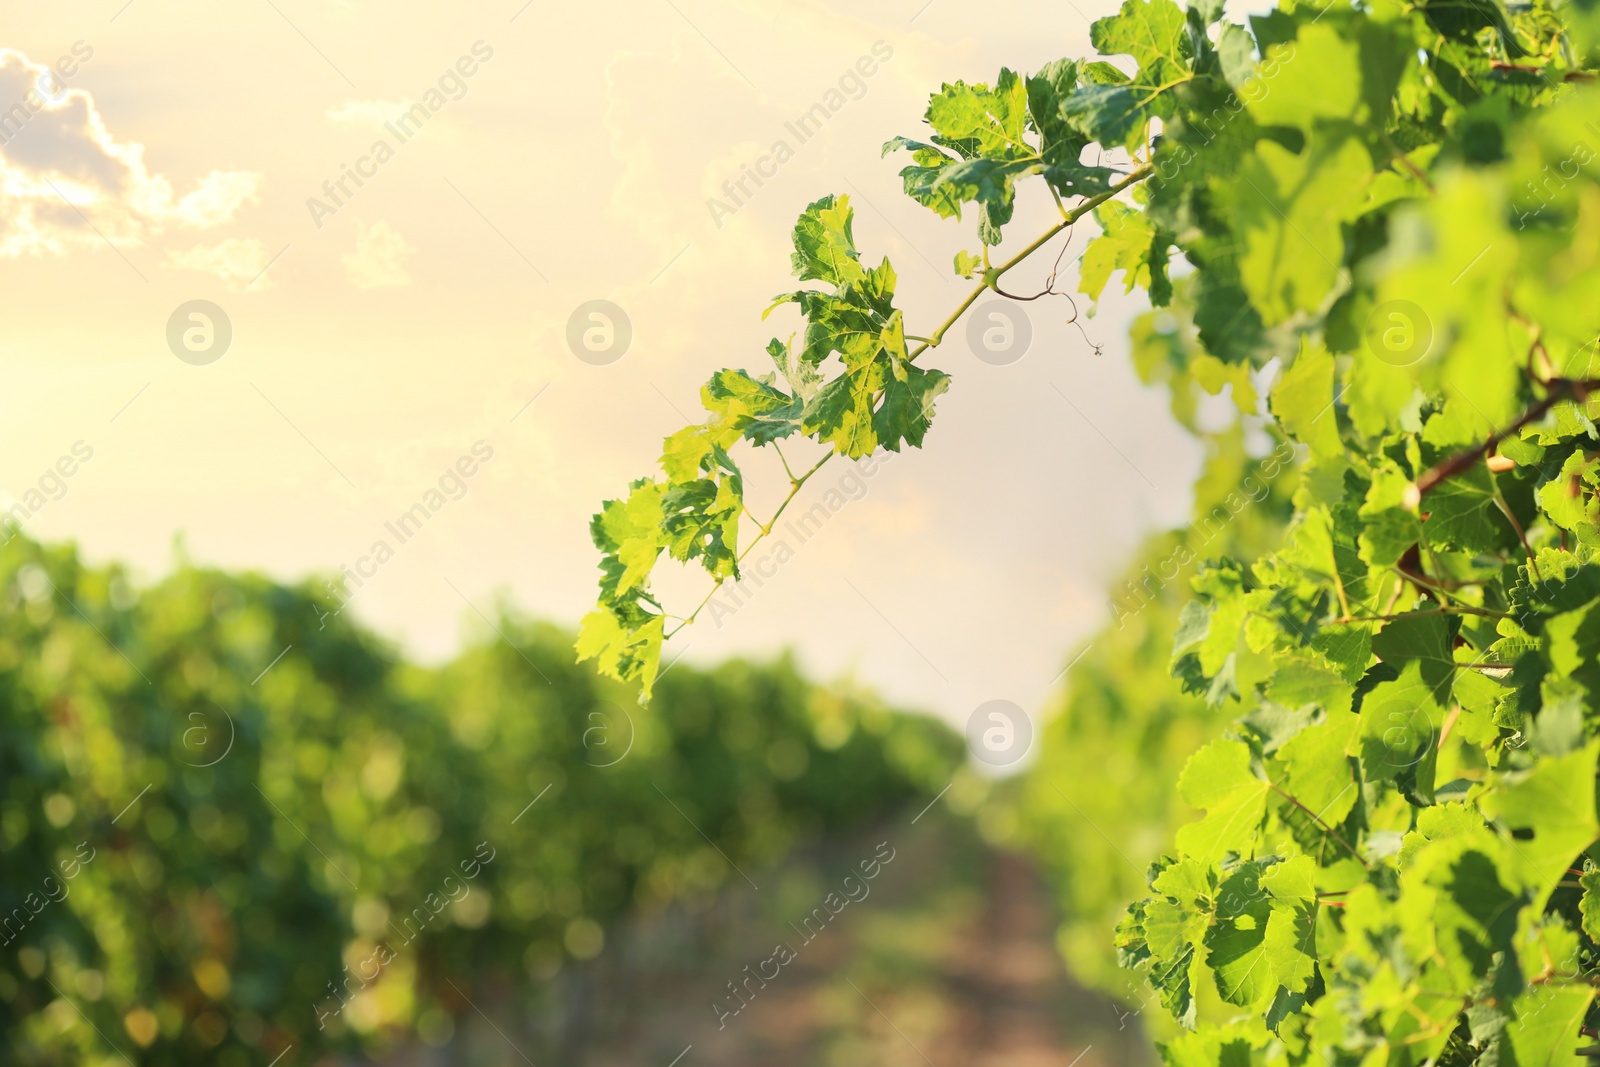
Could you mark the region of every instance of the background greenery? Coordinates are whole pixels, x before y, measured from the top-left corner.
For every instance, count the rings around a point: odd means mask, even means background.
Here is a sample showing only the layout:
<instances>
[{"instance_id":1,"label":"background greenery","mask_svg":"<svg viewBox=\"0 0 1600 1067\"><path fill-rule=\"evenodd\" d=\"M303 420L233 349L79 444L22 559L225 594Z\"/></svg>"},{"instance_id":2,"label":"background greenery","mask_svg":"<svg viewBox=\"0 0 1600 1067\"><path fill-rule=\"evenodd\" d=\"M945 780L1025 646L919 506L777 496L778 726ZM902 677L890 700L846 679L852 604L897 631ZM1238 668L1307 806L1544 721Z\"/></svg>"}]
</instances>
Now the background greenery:
<instances>
[{"instance_id":1,"label":"background greenery","mask_svg":"<svg viewBox=\"0 0 1600 1067\"><path fill-rule=\"evenodd\" d=\"M708 907L720 887L762 871L796 846L923 805L951 782L963 745L938 722L899 714L867 695L807 684L789 662L670 670L648 715L622 689L571 663L571 634L502 614L493 631L439 670L414 667L305 588L185 565L154 586L139 588L117 567L86 567L68 547L44 547L17 537L0 552L0 911L14 919L0 963L0 1059L18 1064L122 1062L117 1047L145 1064L266 1063L291 1044L306 1063L321 1049L381 1052L413 1039L442 1042L477 1003L551 1012L551 976L597 954L617 918Z\"/></svg>"}]
</instances>

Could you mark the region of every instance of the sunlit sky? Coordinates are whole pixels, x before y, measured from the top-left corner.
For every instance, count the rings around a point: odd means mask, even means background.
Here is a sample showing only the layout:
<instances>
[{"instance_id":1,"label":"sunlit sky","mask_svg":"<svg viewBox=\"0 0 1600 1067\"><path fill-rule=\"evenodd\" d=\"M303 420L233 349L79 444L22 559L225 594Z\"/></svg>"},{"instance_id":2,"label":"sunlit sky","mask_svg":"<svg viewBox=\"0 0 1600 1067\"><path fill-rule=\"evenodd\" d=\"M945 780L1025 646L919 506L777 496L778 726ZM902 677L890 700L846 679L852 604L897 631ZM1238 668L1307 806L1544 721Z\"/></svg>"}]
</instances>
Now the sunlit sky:
<instances>
[{"instance_id":1,"label":"sunlit sky","mask_svg":"<svg viewBox=\"0 0 1600 1067\"><path fill-rule=\"evenodd\" d=\"M879 158L888 136L917 133L929 90L1088 51L1088 21L1114 10L1108 0L1058 4L906 0L853 4L638 0L589 3L365 3L358 0L68 0L8 9L0 53L0 113L41 85L49 106L0 128L0 282L5 292L0 493L39 503L24 527L35 538L76 540L91 561L126 560L149 579L171 568L176 534L195 561L293 579L354 564L384 538L396 551L361 587L349 610L421 658L447 657L501 594L523 611L571 625L593 605L596 557L586 526L598 503L654 469L662 437L698 416L698 385L724 365L767 371L764 343L796 323L760 312L788 287L788 232L799 209L825 192L850 194L865 257L895 261L909 333L931 332L966 291L948 266L956 250L977 247L971 222L941 221L899 193L899 160ZM925 447L885 463L738 611L696 624L665 652L698 663L792 646L820 676L854 675L894 699L959 721L990 698L1042 708L1070 648L1108 621L1105 585L1144 531L1182 519L1197 458L1156 392L1140 388L1127 361L1126 324L1138 305L1108 298L1080 334L1063 300L1027 304L1035 338L1021 361L998 367L976 359L961 328L924 361L954 375ZM592 299L622 307L634 334L623 358L603 366L577 359L566 343L568 317ZM222 307L234 334L220 360L193 366L168 348L168 319L193 299ZM479 443L493 455L445 490L465 486L402 545L387 530ZM707 205L782 140L793 154L728 214ZM753 508L763 515L785 486L770 449L746 460ZM1046 228L1055 208L1035 189L1008 232L1017 247ZM803 144L788 126L836 89L845 103ZM708 586L700 574L660 582L670 609L690 608ZM846 468L829 466L795 506L803 510L838 486ZM403 140L386 126L421 101L430 117ZM1017 288L1039 287L1052 257L1011 276ZM50 475L80 441L93 457ZM847 78L881 41L873 74Z\"/></svg>"}]
</instances>

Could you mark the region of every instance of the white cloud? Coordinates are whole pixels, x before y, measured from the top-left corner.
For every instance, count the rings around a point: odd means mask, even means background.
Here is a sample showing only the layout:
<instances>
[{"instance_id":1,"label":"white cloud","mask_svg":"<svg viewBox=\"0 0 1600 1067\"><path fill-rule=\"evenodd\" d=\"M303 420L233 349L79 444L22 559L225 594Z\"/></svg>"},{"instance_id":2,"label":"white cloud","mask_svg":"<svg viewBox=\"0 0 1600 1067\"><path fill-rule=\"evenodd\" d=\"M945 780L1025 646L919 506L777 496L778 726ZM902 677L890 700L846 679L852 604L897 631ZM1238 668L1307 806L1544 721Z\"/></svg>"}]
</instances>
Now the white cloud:
<instances>
[{"instance_id":1,"label":"white cloud","mask_svg":"<svg viewBox=\"0 0 1600 1067\"><path fill-rule=\"evenodd\" d=\"M177 268L201 271L215 276L227 283L230 291L245 287L263 271L269 260L260 239L229 238L213 245L198 244L185 251L173 250L168 253L169 264ZM264 289L271 285L270 278L264 278L253 288Z\"/></svg>"},{"instance_id":2,"label":"white cloud","mask_svg":"<svg viewBox=\"0 0 1600 1067\"><path fill-rule=\"evenodd\" d=\"M325 116L332 121L337 122L381 124L390 121L407 110L411 102L401 101L369 100L349 100L325 110Z\"/></svg>"},{"instance_id":3,"label":"white cloud","mask_svg":"<svg viewBox=\"0 0 1600 1067\"><path fill-rule=\"evenodd\" d=\"M410 280L402 261L416 251L387 221L379 220L358 233L356 251L341 257L349 281L358 288L369 289L407 285Z\"/></svg>"},{"instance_id":4,"label":"white cloud","mask_svg":"<svg viewBox=\"0 0 1600 1067\"><path fill-rule=\"evenodd\" d=\"M252 172L214 170L200 178L193 189L179 198L170 179L147 168L142 145L115 139L87 90L68 87L18 51L0 48L0 257L65 253L75 247L100 246L103 238L118 244L141 244L173 225L202 230L228 223L245 204L257 202L262 175ZM41 78L49 89L40 92Z\"/></svg>"}]
</instances>

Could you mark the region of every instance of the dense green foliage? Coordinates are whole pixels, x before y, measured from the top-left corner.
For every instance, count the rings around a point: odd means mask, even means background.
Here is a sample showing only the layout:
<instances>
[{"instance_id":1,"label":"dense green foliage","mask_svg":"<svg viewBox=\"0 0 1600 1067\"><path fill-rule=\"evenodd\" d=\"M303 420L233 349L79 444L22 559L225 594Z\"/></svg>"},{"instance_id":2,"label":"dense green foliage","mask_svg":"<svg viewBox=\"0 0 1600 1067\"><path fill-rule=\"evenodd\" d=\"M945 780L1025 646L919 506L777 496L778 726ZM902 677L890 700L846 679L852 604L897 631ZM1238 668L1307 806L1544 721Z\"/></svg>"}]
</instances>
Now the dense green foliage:
<instances>
[{"instance_id":1,"label":"dense green foliage","mask_svg":"<svg viewBox=\"0 0 1600 1067\"><path fill-rule=\"evenodd\" d=\"M1213 453L1198 485L1192 525L1151 538L1113 589L1109 609L1116 621L1066 658L1073 663L1058 707L1048 710L1037 761L1023 780L1002 794L1019 821L1022 839L1044 866L1057 893L1062 915L1059 944L1075 977L1123 1001L1122 1019L1136 1012L1145 1028L1160 1034L1169 1028L1140 1005L1148 998L1107 947L1127 904L1146 895L1146 865L1166 849L1179 825L1195 814L1171 789L1191 752L1220 735L1226 722L1168 672L1173 637L1198 560L1214 554L1248 558L1281 534L1298 474L1293 468L1265 477L1269 465L1250 459L1241 446L1241 435L1230 431L1210 438ZM1248 478L1259 499L1233 514L1223 500Z\"/></svg>"},{"instance_id":2,"label":"dense green foliage","mask_svg":"<svg viewBox=\"0 0 1600 1067\"><path fill-rule=\"evenodd\" d=\"M1175 799L1203 816L1180 827L1118 931L1117 948L1184 1031L1162 1047L1172 1065L1565 1063L1594 1021L1600 932L1596 763L1600 753L1600 433L1596 429L1600 326L1600 14L1591 3L1421 2L1289 3L1237 26L1214 0L1131 0L1092 28L1094 46L1119 62L1061 60L1026 78L1004 70L993 85L946 84L930 102L927 141L901 139L906 193L945 217L975 210L982 255L959 254L955 271L982 280L953 316L914 347L894 300L893 267L862 265L844 197L816 201L795 226L795 275L824 286L783 297L805 315L802 341L769 347L782 378L721 370L703 392L711 420L668 438L660 479L642 479L594 520L604 558L600 606L585 622L579 653L649 692L667 619L647 581L660 554L702 563L718 583L737 579L744 483L732 447L805 435L849 458L921 443L947 376L915 365L977 297L1093 207L1102 231L1081 256L1081 291L1096 298L1116 272L1165 311L1138 339L1146 373L1190 383L1232 396L1246 423L1299 456L1285 515L1269 511L1226 545L1185 534L1201 561L1176 620L1170 666L1182 692L1238 717L1198 722L1179 694L1115 674L1147 664L1155 609L1101 658L1099 688L1117 687L1094 717L1132 708L1136 722L1102 728L1117 743L1145 741L1163 766L1177 744L1210 738L1184 762ZM1004 263L990 264L1024 181L1056 197L1063 219ZM1182 814L1170 797L1141 805L1151 826ZM1196 495L1202 504L1241 496L1209 484Z\"/></svg>"},{"instance_id":3,"label":"dense green foliage","mask_svg":"<svg viewBox=\"0 0 1600 1067\"><path fill-rule=\"evenodd\" d=\"M892 713L868 697L807 685L789 665L730 664L708 673L681 666L664 679L651 715L628 717L621 688L570 664L570 633L501 617L499 630L441 669L412 668L311 590L184 566L156 586L136 589L117 568L85 567L68 548L43 548L16 537L0 553L0 925L0 1059L9 1064L122 1063L121 1051L142 1064L266 1064L291 1044L300 1063L322 1050L380 1050L411 1039L442 1040L457 1019L511 987L535 1005L560 967L598 952L608 924L622 914L706 906L721 886L745 884L730 863L756 877L794 844L923 804L949 782L961 744L936 722Z\"/></svg>"}]
</instances>

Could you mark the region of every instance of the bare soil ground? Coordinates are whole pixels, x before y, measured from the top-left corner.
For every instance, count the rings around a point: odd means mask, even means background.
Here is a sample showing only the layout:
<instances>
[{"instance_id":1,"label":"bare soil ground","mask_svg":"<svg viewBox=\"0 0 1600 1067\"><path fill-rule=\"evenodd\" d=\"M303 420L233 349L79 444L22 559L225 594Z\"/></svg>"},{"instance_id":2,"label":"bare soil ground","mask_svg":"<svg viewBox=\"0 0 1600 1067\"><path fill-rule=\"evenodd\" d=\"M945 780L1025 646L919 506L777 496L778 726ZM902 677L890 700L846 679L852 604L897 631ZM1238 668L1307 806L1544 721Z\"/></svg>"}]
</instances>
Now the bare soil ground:
<instances>
[{"instance_id":1,"label":"bare soil ground","mask_svg":"<svg viewBox=\"0 0 1600 1067\"><path fill-rule=\"evenodd\" d=\"M969 822L937 809L915 824L902 821L849 840L834 840L791 857L776 869L754 872L757 889L740 877L698 909L642 918L610 933L601 957L491 999L478 999L444 1048L396 1050L389 1067L920 1067L1151 1067L1157 1059L1135 1016L1072 981L1054 947L1056 917L1050 894L1028 858L981 843ZM869 882L860 879L861 863L893 853ZM780 943L794 955L780 966L773 961Z\"/></svg>"}]
</instances>

